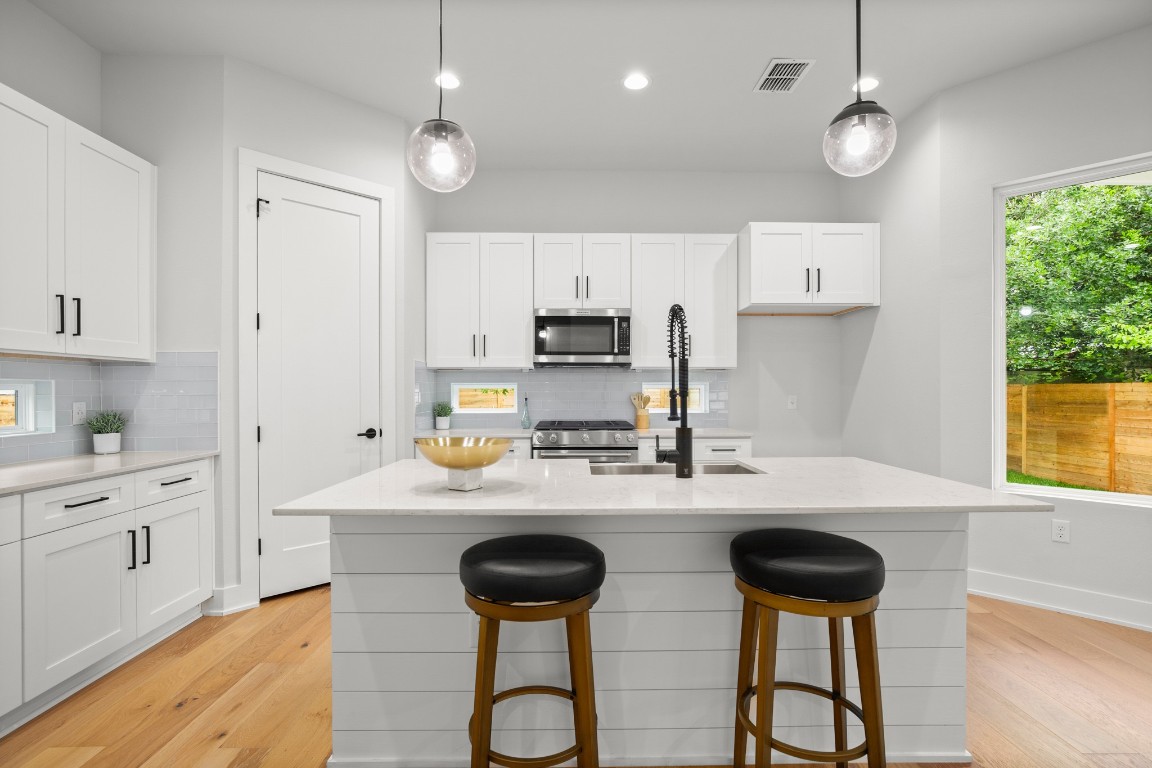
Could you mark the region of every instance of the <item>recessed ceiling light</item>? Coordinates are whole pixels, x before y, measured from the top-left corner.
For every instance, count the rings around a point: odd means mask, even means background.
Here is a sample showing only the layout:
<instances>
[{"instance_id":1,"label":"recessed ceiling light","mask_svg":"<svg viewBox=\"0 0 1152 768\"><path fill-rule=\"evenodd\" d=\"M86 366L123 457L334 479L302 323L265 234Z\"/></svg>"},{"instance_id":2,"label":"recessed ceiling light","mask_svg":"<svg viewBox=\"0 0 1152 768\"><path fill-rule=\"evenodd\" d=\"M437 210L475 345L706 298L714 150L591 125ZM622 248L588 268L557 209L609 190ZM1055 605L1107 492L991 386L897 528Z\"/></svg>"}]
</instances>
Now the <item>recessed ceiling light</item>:
<instances>
[{"instance_id":1,"label":"recessed ceiling light","mask_svg":"<svg viewBox=\"0 0 1152 768\"><path fill-rule=\"evenodd\" d=\"M874 90L879 84L879 79L872 77L862 77L859 82L860 92L868 92ZM855 93L857 89L857 83L853 82L852 89Z\"/></svg>"},{"instance_id":2,"label":"recessed ceiling light","mask_svg":"<svg viewBox=\"0 0 1152 768\"><path fill-rule=\"evenodd\" d=\"M624 79L623 83L626 88L633 90L639 90L648 86L649 82L649 78L644 74L640 72L632 72Z\"/></svg>"},{"instance_id":3,"label":"recessed ceiling light","mask_svg":"<svg viewBox=\"0 0 1152 768\"><path fill-rule=\"evenodd\" d=\"M454 89L460 86L460 80L453 74L446 71L434 78L434 82L438 85L446 89Z\"/></svg>"}]
</instances>

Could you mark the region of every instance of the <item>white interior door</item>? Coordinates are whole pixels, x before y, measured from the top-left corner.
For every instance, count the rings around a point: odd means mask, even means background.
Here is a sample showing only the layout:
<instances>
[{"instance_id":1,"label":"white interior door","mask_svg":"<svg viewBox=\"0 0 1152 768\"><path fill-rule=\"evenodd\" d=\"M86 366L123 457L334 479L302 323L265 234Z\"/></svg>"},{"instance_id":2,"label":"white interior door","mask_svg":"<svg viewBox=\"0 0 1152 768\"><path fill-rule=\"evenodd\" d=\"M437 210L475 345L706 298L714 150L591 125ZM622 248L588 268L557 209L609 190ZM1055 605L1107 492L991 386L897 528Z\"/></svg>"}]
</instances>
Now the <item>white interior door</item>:
<instances>
[{"instance_id":1,"label":"white interior door","mask_svg":"<svg viewBox=\"0 0 1152 768\"><path fill-rule=\"evenodd\" d=\"M270 512L275 506L381 466L379 329L380 217L379 200L261 172L258 176L258 193L263 202L258 223L258 348L259 498L262 598L330 581L329 519L321 517L274 517ZM359 435L372 429L375 439Z\"/></svg>"}]
</instances>

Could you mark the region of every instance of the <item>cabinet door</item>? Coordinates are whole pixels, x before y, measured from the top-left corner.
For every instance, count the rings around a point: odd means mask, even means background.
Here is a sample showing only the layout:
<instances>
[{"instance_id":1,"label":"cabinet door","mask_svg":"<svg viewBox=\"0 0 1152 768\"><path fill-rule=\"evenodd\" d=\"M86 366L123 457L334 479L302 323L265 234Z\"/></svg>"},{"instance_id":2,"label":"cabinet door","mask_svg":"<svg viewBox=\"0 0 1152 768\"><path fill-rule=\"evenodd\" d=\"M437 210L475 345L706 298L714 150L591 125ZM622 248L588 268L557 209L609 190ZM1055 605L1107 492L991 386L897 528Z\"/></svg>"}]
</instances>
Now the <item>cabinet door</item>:
<instances>
[{"instance_id":1,"label":"cabinet door","mask_svg":"<svg viewBox=\"0 0 1152 768\"><path fill-rule=\"evenodd\" d=\"M531 460L531 441L526 438L522 439L513 439L512 444L506 456L509 458L527 460Z\"/></svg>"},{"instance_id":2,"label":"cabinet door","mask_svg":"<svg viewBox=\"0 0 1152 768\"><path fill-rule=\"evenodd\" d=\"M136 510L138 560L137 579L137 633L142 636L210 598L213 580L212 569L212 525L213 519L211 493L202 491L191 495L155 504Z\"/></svg>"},{"instance_id":3,"label":"cabinet door","mask_svg":"<svg viewBox=\"0 0 1152 768\"><path fill-rule=\"evenodd\" d=\"M690 335L691 364L696 367L717 368L735 368L737 364L737 267L735 235L686 235L685 240L685 307Z\"/></svg>"},{"instance_id":4,"label":"cabinet door","mask_svg":"<svg viewBox=\"0 0 1152 768\"><path fill-rule=\"evenodd\" d=\"M13 710L23 702L21 617L22 613L21 580L21 543L15 542L0 546L0 616L6 617L0 623L0 715Z\"/></svg>"},{"instance_id":5,"label":"cabinet door","mask_svg":"<svg viewBox=\"0 0 1152 768\"><path fill-rule=\"evenodd\" d=\"M479 363L479 270L479 235L466 233L431 233L427 235L426 285L426 364L430 367L477 367Z\"/></svg>"},{"instance_id":6,"label":"cabinet door","mask_svg":"<svg viewBox=\"0 0 1152 768\"><path fill-rule=\"evenodd\" d=\"M748 255L748 278L749 304L787 304L810 303L815 286L815 276L812 271L812 225L808 223L753 223L749 227Z\"/></svg>"},{"instance_id":7,"label":"cabinet door","mask_svg":"<svg viewBox=\"0 0 1152 768\"><path fill-rule=\"evenodd\" d=\"M684 303L684 235L637 234L631 238L631 343L633 368L666 368L669 363L667 341L667 321L669 309L674 303ZM694 317L690 312L688 317L691 329Z\"/></svg>"},{"instance_id":8,"label":"cabinet door","mask_svg":"<svg viewBox=\"0 0 1152 768\"><path fill-rule=\"evenodd\" d=\"M631 298L630 236L625 234L585 234L582 243L583 287L583 308L629 308Z\"/></svg>"},{"instance_id":9,"label":"cabinet door","mask_svg":"<svg viewBox=\"0 0 1152 768\"><path fill-rule=\"evenodd\" d=\"M61 309L65 306L64 253L64 172L66 119L0 84L0 194L0 349L24 351L61 353L65 352L65 339Z\"/></svg>"},{"instance_id":10,"label":"cabinet door","mask_svg":"<svg viewBox=\"0 0 1152 768\"><path fill-rule=\"evenodd\" d=\"M128 512L27 539L23 542L24 666L24 696L29 700L123 647L136 639L136 582L129 537L134 513Z\"/></svg>"},{"instance_id":11,"label":"cabinet door","mask_svg":"<svg viewBox=\"0 0 1152 768\"><path fill-rule=\"evenodd\" d=\"M812 265L814 272L814 302L825 304L864 305L874 304L874 269L876 224L813 224Z\"/></svg>"},{"instance_id":12,"label":"cabinet door","mask_svg":"<svg viewBox=\"0 0 1152 768\"><path fill-rule=\"evenodd\" d=\"M479 289L481 366L497 368L532 368L531 336L533 325L533 237L529 234L482 234L480 238L480 268Z\"/></svg>"},{"instance_id":13,"label":"cabinet door","mask_svg":"<svg viewBox=\"0 0 1152 768\"><path fill-rule=\"evenodd\" d=\"M584 293L582 259L582 237L578 234L536 234L534 238L534 308L581 308Z\"/></svg>"},{"instance_id":14,"label":"cabinet door","mask_svg":"<svg viewBox=\"0 0 1152 768\"><path fill-rule=\"evenodd\" d=\"M154 359L154 278L153 273L154 169L150 164L78 125L67 124L65 231L66 279L69 318L67 344L70 354L146 360Z\"/></svg>"}]
</instances>

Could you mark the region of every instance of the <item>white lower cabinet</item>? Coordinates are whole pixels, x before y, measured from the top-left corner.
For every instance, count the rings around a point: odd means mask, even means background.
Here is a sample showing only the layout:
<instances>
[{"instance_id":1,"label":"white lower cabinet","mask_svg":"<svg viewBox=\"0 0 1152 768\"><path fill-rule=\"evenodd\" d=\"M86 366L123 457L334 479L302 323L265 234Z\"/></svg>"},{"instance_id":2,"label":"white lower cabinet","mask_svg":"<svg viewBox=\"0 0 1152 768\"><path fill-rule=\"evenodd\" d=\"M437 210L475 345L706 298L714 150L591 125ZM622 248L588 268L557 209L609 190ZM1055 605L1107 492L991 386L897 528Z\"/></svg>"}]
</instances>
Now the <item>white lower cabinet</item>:
<instances>
[{"instance_id":1,"label":"white lower cabinet","mask_svg":"<svg viewBox=\"0 0 1152 768\"><path fill-rule=\"evenodd\" d=\"M8 617L0 623L0 715L21 705L23 699L22 638L20 617L22 609L21 580L21 543L17 541L0 546L0 616Z\"/></svg>"},{"instance_id":2,"label":"white lower cabinet","mask_svg":"<svg viewBox=\"0 0 1152 768\"><path fill-rule=\"evenodd\" d=\"M720 437L722 438L694 438L692 442L693 462L730 461L752 457L751 438ZM656 439L643 438L639 443L639 463L656 463ZM674 449L676 439L670 435L666 438L661 437L660 442L661 449Z\"/></svg>"},{"instance_id":3,"label":"white lower cabinet","mask_svg":"<svg viewBox=\"0 0 1152 768\"><path fill-rule=\"evenodd\" d=\"M23 543L24 661L24 699L31 699L125 646L137 638L136 583L132 569L131 535L134 513L125 512L27 539Z\"/></svg>"},{"instance_id":4,"label":"white lower cabinet","mask_svg":"<svg viewBox=\"0 0 1152 768\"><path fill-rule=\"evenodd\" d=\"M526 438L514 438L511 446L506 456L515 459L531 459L531 441Z\"/></svg>"},{"instance_id":5,"label":"white lower cabinet","mask_svg":"<svg viewBox=\"0 0 1152 768\"><path fill-rule=\"evenodd\" d=\"M211 464L201 461L25 494L23 516L25 539L0 548L0 615L23 618L0 626L0 715L35 698L196 607L210 597L213 581L213 501ZM160 494L185 494L126 511L109 504L117 489L145 488L156 478ZM64 502L92 517L70 519L45 513ZM47 519L67 526L35 534ZM12 692L9 679L14 664L17 683L23 683Z\"/></svg>"},{"instance_id":6,"label":"white lower cabinet","mask_svg":"<svg viewBox=\"0 0 1152 768\"><path fill-rule=\"evenodd\" d=\"M200 492L192 495L163 502L139 509L136 513L136 526L140 540L138 544L139 564L136 575L137 633L143 635L159 627L210 597L212 582L212 534L211 501L208 492Z\"/></svg>"}]
</instances>

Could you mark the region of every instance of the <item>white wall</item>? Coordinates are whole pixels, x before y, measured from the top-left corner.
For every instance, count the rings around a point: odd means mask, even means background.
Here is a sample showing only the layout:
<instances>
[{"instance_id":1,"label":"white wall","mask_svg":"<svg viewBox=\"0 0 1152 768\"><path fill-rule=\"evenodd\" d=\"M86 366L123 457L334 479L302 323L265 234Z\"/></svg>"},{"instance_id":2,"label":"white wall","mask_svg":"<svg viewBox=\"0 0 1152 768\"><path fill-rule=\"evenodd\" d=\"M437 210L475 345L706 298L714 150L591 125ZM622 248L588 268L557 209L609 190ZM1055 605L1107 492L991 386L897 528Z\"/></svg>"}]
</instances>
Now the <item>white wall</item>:
<instances>
[{"instance_id":1,"label":"white wall","mask_svg":"<svg viewBox=\"0 0 1152 768\"><path fill-rule=\"evenodd\" d=\"M902 120L898 157L939 145L938 173L922 168L902 179L876 179L872 199L846 192L845 207L850 216L879 204L895 214L884 220L884 294L881 315L909 312L917 301L911 292L929 290L938 305L935 334L910 333L903 325L917 321L911 314L897 327L876 322L867 355L889 360L882 366L862 365L855 385L848 376L846 442L858 454L910 467L920 466L926 440L912 439L903 447L878 433L871 441L859 429L858 413L876 412L897 421L886 387L902 387L906 377L928 381L932 376L917 371L922 359L931 367L931 352L919 346L934 342L940 354L936 403L917 404L925 430L939 429L939 472L946 477L989 486L993 481L994 447L1003 437L994 433L993 407L1002 394L993 390L994 370L1004 364L994 354L994 185L1152 151L1152 102L1148 98L1147 72L1152 71L1152 27L1147 27L943 92L929 109L939 116L917 115ZM980 515L972 519L970 539L971 586L976 590L1152 628L1152 561L1147 556L1147 543L1152 540L1152 510L1087 502L1057 501L1057 512L1026 516ZM928 272L931 283L904 285L888 280L889 268L911 267L924 249L939 252L939 268ZM939 226L935 244L915 208L920 191L929 198L919 204L931 208L938 197ZM1050 518L1072 520L1072 544L1050 542ZM1057 93L1075 95L1075 114L1052 109ZM902 177L901 161L894 158L893 176ZM902 362L894 352L902 346L906 354Z\"/></svg>"},{"instance_id":2,"label":"white wall","mask_svg":"<svg viewBox=\"0 0 1152 768\"><path fill-rule=\"evenodd\" d=\"M838 221L840 215L836 176L832 173L776 173L634 172L589 171L585 172L505 171L481 171L464 189L436 199L435 231L610 232L735 233L749 221ZM840 447L839 324L826 318L748 318L739 320L739 367L731 374L729 426L753 430L754 448L766 454L837 455ZM786 394L798 395L799 410L786 411Z\"/></svg>"},{"instance_id":3,"label":"white wall","mask_svg":"<svg viewBox=\"0 0 1152 768\"><path fill-rule=\"evenodd\" d=\"M101 55L98 51L39 9L24 0L0 0L0 81L12 88L98 134L101 129Z\"/></svg>"}]
</instances>

